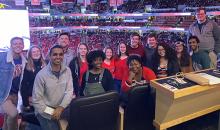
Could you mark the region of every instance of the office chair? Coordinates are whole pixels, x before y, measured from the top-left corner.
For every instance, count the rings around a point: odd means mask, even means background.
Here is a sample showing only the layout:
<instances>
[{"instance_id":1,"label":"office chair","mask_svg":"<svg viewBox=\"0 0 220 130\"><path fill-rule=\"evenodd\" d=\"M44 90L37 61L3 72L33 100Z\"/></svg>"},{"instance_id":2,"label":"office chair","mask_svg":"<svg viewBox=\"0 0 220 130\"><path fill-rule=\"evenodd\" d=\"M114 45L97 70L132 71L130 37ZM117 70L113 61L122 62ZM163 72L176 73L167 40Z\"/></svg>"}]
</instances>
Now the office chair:
<instances>
[{"instance_id":1,"label":"office chair","mask_svg":"<svg viewBox=\"0 0 220 130\"><path fill-rule=\"evenodd\" d=\"M118 128L119 107L119 96L117 92L113 91L107 93L91 96L78 98L72 101L70 105L70 118L69 118L67 130L117 130Z\"/></svg>"},{"instance_id":2,"label":"office chair","mask_svg":"<svg viewBox=\"0 0 220 130\"><path fill-rule=\"evenodd\" d=\"M147 85L145 86L135 87L131 89L128 93L128 101L126 106L124 109L124 130L154 130L153 123L154 115L155 101L154 97L154 93L151 93L151 89Z\"/></svg>"}]
</instances>

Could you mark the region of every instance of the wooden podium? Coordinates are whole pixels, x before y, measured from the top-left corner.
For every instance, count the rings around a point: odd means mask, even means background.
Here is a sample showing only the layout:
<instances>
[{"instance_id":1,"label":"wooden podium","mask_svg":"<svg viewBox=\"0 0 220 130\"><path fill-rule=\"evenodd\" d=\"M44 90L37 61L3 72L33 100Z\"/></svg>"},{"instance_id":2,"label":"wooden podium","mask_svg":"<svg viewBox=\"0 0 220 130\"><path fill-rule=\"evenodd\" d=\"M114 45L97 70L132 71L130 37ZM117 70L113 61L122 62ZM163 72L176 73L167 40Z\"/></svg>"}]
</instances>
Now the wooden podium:
<instances>
[{"instance_id":1,"label":"wooden podium","mask_svg":"<svg viewBox=\"0 0 220 130\"><path fill-rule=\"evenodd\" d=\"M205 86L201 86L193 82L192 86L183 87L179 86L176 88L168 87L163 84L164 83L168 80L172 79L175 80L175 78L169 77L164 79L159 79L151 81L150 83L152 87L156 88L156 105L155 116L154 125L157 129L158 130L164 130L168 128L187 121L201 116L218 110L220 109L220 85ZM161 80L163 80L163 83L161 83Z\"/></svg>"}]
</instances>

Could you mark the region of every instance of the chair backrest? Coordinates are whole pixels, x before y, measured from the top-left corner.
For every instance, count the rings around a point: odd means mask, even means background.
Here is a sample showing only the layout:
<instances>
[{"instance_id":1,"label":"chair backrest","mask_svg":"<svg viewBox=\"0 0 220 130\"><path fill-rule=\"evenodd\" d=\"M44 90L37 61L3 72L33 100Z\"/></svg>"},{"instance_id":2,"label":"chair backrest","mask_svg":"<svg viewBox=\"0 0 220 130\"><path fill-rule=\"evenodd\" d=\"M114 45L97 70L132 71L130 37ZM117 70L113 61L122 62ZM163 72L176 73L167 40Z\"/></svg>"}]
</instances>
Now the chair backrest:
<instances>
[{"instance_id":1,"label":"chair backrest","mask_svg":"<svg viewBox=\"0 0 220 130\"><path fill-rule=\"evenodd\" d=\"M124 130L152 130L152 121L153 121L152 117L153 115L152 110L154 107L150 102L149 100L151 100L150 87L146 86L141 86L132 88L129 92L128 95L128 100L124 113Z\"/></svg>"},{"instance_id":2,"label":"chair backrest","mask_svg":"<svg viewBox=\"0 0 220 130\"><path fill-rule=\"evenodd\" d=\"M71 102L70 109L70 118L68 122L68 130L116 130L118 127L119 107L119 96L117 92L113 91L93 96L83 97L76 99Z\"/></svg>"}]
</instances>

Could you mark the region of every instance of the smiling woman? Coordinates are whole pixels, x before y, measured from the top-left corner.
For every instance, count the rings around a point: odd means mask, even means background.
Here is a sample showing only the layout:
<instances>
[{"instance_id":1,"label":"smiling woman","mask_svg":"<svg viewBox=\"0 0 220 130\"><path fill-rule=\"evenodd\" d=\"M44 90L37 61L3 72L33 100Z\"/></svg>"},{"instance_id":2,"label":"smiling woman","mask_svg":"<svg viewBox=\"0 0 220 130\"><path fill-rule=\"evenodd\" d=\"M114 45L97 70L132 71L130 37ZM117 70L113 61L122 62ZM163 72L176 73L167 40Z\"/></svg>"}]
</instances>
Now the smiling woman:
<instances>
[{"instance_id":1,"label":"smiling woman","mask_svg":"<svg viewBox=\"0 0 220 130\"><path fill-rule=\"evenodd\" d=\"M175 51L171 48L170 48L168 44L164 43L159 43L153 56L153 69L158 78L161 78L169 76L174 75L180 71L180 69L179 65L177 61L177 56L176 58Z\"/></svg>"},{"instance_id":2,"label":"smiling woman","mask_svg":"<svg viewBox=\"0 0 220 130\"><path fill-rule=\"evenodd\" d=\"M89 66L89 70L84 73L82 81L82 85L80 89L80 95L84 95L86 96L100 94L110 90L113 90L114 88L114 82L112 76L112 75L109 70L103 68L102 65L103 62L105 58L105 55L103 51L100 50L90 51L89 53L86 58L87 58L88 66Z\"/></svg>"},{"instance_id":3,"label":"smiling woman","mask_svg":"<svg viewBox=\"0 0 220 130\"><path fill-rule=\"evenodd\" d=\"M128 57L127 62L127 63L129 70L126 72L125 73L124 77L122 81L122 90L125 94L127 92L134 87L143 86L147 85L149 82L151 80L156 78L155 73L150 69L146 67L142 66L141 57L137 55L132 55Z\"/></svg>"}]
</instances>

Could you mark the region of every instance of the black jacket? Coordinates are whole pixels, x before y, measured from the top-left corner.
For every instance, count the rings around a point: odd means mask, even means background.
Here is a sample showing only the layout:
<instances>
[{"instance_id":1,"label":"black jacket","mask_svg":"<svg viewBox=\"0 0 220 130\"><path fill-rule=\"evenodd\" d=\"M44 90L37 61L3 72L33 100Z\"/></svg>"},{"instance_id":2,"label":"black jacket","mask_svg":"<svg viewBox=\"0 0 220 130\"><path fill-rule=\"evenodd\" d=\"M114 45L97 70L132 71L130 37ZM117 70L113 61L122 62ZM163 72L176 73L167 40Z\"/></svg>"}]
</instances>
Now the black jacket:
<instances>
[{"instance_id":1,"label":"black jacket","mask_svg":"<svg viewBox=\"0 0 220 130\"><path fill-rule=\"evenodd\" d=\"M35 78L37 73L41 70L42 66L40 61L36 61L38 62L34 62L35 68L36 68L35 71L29 70L26 69L28 68L25 68L23 78L21 84L21 90L20 90L23 103L24 108L25 107L30 106L28 98L32 96L33 87Z\"/></svg>"},{"instance_id":2,"label":"black jacket","mask_svg":"<svg viewBox=\"0 0 220 130\"><path fill-rule=\"evenodd\" d=\"M75 94L77 97L79 94L79 90L80 84L79 83L80 71L80 67L78 57L74 57L76 58L73 58L69 65L70 70L71 70L73 81L73 86Z\"/></svg>"},{"instance_id":3,"label":"black jacket","mask_svg":"<svg viewBox=\"0 0 220 130\"><path fill-rule=\"evenodd\" d=\"M167 72L168 76L170 76L174 75L179 72L181 71L178 63L176 60L170 60L168 61ZM158 74L158 71L157 73L159 64L155 64L154 62L153 67L153 72L154 70L155 74Z\"/></svg>"}]
</instances>

